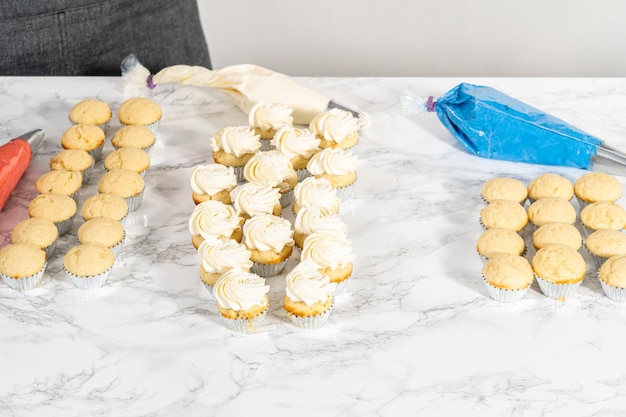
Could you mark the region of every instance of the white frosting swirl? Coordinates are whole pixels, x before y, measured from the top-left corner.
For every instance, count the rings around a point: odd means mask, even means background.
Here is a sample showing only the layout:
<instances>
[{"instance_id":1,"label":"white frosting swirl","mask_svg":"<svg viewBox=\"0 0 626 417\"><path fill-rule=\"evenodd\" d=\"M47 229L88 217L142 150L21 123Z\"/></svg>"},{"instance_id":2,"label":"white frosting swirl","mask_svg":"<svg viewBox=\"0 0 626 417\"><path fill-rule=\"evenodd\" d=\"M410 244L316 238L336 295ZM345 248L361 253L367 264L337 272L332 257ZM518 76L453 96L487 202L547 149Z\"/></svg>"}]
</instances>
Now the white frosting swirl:
<instances>
[{"instance_id":1,"label":"white frosting swirl","mask_svg":"<svg viewBox=\"0 0 626 417\"><path fill-rule=\"evenodd\" d=\"M306 158L310 158L315 153L319 152L320 139L316 138L314 134L307 129L301 129L296 127L284 126L277 131L270 143L280 152L290 158L293 158L299 156Z\"/></svg>"},{"instance_id":2,"label":"white frosting swirl","mask_svg":"<svg viewBox=\"0 0 626 417\"><path fill-rule=\"evenodd\" d=\"M317 302L326 303L332 296L337 284L331 283L329 277L319 272L318 267L308 262L301 262L292 269L286 276L286 287L285 292L287 297L296 302L303 302L310 306Z\"/></svg>"},{"instance_id":3,"label":"white frosting swirl","mask_svg":"<svg viewBox=\"0 0 626 417\"><path fill-rule=\"evenodd\" d=\"M249 159L244 168L244 176L247 181L267 181L276 187L287 190L288 186L284 181L295 173L294 169L289 157L275 150L257 152L257 153Z\"/></svg>"},{"instance_id":4,"label":"white frosting swirl","mask_svg":"<svg viewBox=\"0 0 626 417\"><path fill-rule=\"evenodd\" d=\"M317 206L323 208L333 209L333 211L337 211L341 200L338 196L336 188L333 187L329 180L322 178L308 177L294 187L294 198L302 208L303 207Z\"/></svg>"},{"instance_id":5,"label":"white frosting swirl","mask_svg":"<svg viewBox=\"0 0 626 417\"><path fill-rule=\"evenodd\" d=\"M238 215L246 214L251 217L262 214L272 214L275 206L279 203L281 196L279 190L268 181L260 182L246 182L235 187L230 193L231 198L235 210Z\"/></svg>"},{"instance_id":6,"label":"white frosting swirl","mask_svg":"<svg viewBox=\"0 0 626 417\"><path fill-rule=\"evenodd\" d=\"M343 236L347 236L347 227L338 214L329 210L329 209L316 206L302 207L298 212L294 224L294 228L297 232L309 235L317 231L325 231L333 233L337 233Z\"/></svg>"},{"instance_id":7,"label":"white frosting swirl","mask_svg":"<svg viewBox=\"0 0 626 417\"><path fill-rule=\"evenodd\" d=\"M329 267L333 269L346 266L349 263L354 261L355 257L352 251L352 244L350 240L338 234L324 231L318 231L308 236L304 241L301 256L301 261L309 261L321 268Z\"/></svg>"},{"instance_id":8,"label":"white frosting swirl","mask_svg":"<svg viewBox=\"0 0 626 417\"><path fill-rule=\"evenodd\" d=\"M281 103L274 103L258 102L249 110L249 122L250 126L264 130L276 130L284 126L290 126L293 124L292 109Z\"/></svg>"},{"instance_id":9,"label":"white frosting swirl","mask_svg":"<svg viewBox=\"0 0 626 417\"><path fill-rule=\"evenodd\" d=\"M222 237L209 236L199 245L198 252L198 256L205 271L209 273L223 273L230 269L234 268L249 269L252 265L252 261L250 260L251 252L246 249L245 245L241 244L234 240Z\"/></svg>"},{"instance_id":10,"label":"white frosting swirl","mask_svg":"<svg viewBox=\"0 0 626 417\"><path fill-rule=\"evenodd\" d=\"M307 168L310 173L315 176L324 174L325 173L332 175L343 175L357 170L358 164L356 156L350 151L337 148L326 148L313 156L308 163Z\"/></svg>"},{"instance_id":11,"label":"white frosting swirl","mask_svg":"<svg viewBox=\"0 0 626 417\"><path fill-rule=\"evenodd\" d=\"M214 151L221 150L227 153L240 157L246 154L255 153L261 147L260 136L255 134L253 130L248 126L240 126L236 127L226 127L217 132L211 139L211 145Z\"/></svg>"},{"instance_id":12,"label":"white frosting swirl","mask_svg":"<svg viewBox=\"0 0 626 417\"><path fill-rule=\"evenodd\" d=\"M285 246L294 244L293 235L291 224L287 219L270 214L262 214L251 218L244 223L243 229L244 241L248 249L255 249L259 251L271 251L278 252L282 251Z\"/></svg>"},{"instance_id":13,"label":"white frosting swirl","mask_svg":"<svg viewBox=\"0 0 626 417\"><path fill-rule=\"evenodd\" d=\"M237 311L246 310L258 305L263 305L266 301L266 296L269 291L270 286L265 284L265 280L257 275L237 268L234 268L227 271L218 279L213 287L213 294L217 302L222 308L235 310Z\"/></svg>"},{"instance_id":14,"label":"white frosting swirl","mask_svg":"<svg viewBox=\"0 0 626 417\"><path fill-rule=\"evenodd\" d=\"M191 175L191 187L193 192L200 194L206 194L212 196L224 190L232 190L237 184L237 180L232 167L228 167L221 164L213 164L209 165L199 165L194 168Z\"/></svg>"},{"instance_id":15,"label":"white frosting swirl","mask_svg":"<svg viewBox=\"0 0 626 417\"><path fill-rule=\"evenodd\" d=\"M192 235L199 235L206 239L209 236L215 236L230 237L235 229L240 226L242 220L235 212L234 208L219 201L213 200L209 200L196 205L189 219L189 230Z\"/></svg>"},{"instance_id":16,"label":"white frosting swirl","mask_svg":"<svg viewBox=\"0 0 626 417\"><path fill-rule=\"evenodd\" d=\"M354 133L358 131L360 127L360 123L359 119L354 117L350 112L335 108L317 115L312 119L309 125L310 130L319 137L321 137L328 141L339 143Z\"/></svg>"}]
</instances>

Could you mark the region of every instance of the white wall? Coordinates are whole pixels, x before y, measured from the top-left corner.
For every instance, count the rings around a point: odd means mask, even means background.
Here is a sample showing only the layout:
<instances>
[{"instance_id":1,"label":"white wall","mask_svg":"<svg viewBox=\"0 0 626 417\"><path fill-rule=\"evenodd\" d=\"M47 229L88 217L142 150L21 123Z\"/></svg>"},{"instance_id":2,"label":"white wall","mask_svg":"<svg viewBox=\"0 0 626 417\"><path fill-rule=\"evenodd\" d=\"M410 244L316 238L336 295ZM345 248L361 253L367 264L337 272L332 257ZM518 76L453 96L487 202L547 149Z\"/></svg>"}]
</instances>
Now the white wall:
<instances>
[{"instance_id":1,"label":"white wall","mask_svg":"<svg viewBox=\"0 0 626 417\"><path fill-rule=\"evenodd\" d=\"M240 63L253 63L295 76L626 76L626 1L620 0L298 0L198 0L203 25L209 45L214 69Z\"/></svg>"}]
</instances>

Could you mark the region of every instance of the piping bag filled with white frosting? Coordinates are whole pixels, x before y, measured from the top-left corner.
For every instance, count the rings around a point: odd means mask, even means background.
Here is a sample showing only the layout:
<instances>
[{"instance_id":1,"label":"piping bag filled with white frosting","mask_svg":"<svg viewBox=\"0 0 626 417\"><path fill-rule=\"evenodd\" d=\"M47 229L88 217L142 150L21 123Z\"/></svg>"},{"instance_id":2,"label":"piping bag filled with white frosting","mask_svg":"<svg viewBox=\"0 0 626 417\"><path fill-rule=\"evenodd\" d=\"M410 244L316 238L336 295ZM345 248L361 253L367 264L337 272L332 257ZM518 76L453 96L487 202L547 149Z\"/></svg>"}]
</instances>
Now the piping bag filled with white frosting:
<instances>
[{"instance_id":1,"label":"piping bag filled with white frosting","mask_svg":"<svg viewBox=\"0 0 626 417\"><path fill-rule=\"evenodd\" d=\"M260 102L281 103L293 110L293 123L298 124L308 124L314 116L331 108L340 108L350 112L361 120L362 127L366 127L369 123L366 114L357 112L342 105L320 93L298 83L288 76L256 65L248 64L235 65L213 70L198 66L177 65L164 68L155 74L151 74L138 60L132 53L124 59L121 64L122 76L126 82L125 87L127 91L132 89L137 90L145 87L152 88L161 83L178 83L187 85L219 88L230 96L238 107L247 115L255 104Z\"/></svg>"}]
</instances>

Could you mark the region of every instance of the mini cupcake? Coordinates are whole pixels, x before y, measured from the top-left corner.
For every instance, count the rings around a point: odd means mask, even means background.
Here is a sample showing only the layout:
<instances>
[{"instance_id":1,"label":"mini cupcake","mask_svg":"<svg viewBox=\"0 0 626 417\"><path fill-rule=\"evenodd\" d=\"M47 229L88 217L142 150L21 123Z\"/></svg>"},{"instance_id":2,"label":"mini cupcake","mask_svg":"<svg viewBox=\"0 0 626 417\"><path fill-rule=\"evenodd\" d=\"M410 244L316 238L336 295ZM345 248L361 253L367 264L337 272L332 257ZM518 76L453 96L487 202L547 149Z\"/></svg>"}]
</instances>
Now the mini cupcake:
<instances>
[{"instance_id":1,"label":"mini cupcake","mask_svg":"<svg viewBox=\"0 0 626 417\"><path fill-rule=\"evenodd\" d=\"M11 235L11 243L20 243L31 244L39 247L45 251L47 260L53 255L58 239L58 230L53 221L45 217L37 217L35 218L28 218L21 221L13 228Z\"/></svg>"},{"instance_id":2,"label":"mini cupcake","mask_svg":"<svg viewBox=\"0 0 626 417\"><path fill-rule=\"evenodd\" d=\"M318 267L319 271L328 276L332 282L337 284L335 294L338 294L345 290L345 286L348 280L352 275L355 256L352 251L352 244L350 240L340 234L326 231L319 231L311 234L305 239L301 253L301 262L311 262Z\"/></svg>"},{"instance_id":3,"label":"mini cupcake","mask_svg":"<svg viewBox=\"0 0 626 417\"><path fill-rule=\"evenodd\" d=\"M230 192L234 189L237 184L237 179L233 168L220 164L211 164L209 165L197 165L192 171L190 183L192 191L192 198L195 204L210 200L216 200L228 205L232 203Z\"/></svg>"},{"instance_id":4,"label":"mini cupcake","mask_svg":"<svg viewBox=\"0 0 626 417\"><path fill-rule=\"evenodd\" d=\"M577 251L567 246L559 244L552 244L539 249L533 257L532 262L532 267L539 284L541 290L545 296L562 301L574 294L584 279L586 271L586 264L581 254Z\"/></svg>"},{"instance_id":5,"label":"mini cupcake","mask_svg":"<svg viewBox=\"0 0 626 417\"><path fill-rule=\"evenodd\" d=\"M485 202L489 203L494 200L510 200L520 204L524 205L528 195L528 190L525 184L519 180L508 177L497 177L489 180L484 183L481 189L481 195Z\"/></svg>"},{"instance_id":6,"label":"mini cupcake","mask_svg":"<svg viewBox=\"0 0 626 417\"><path fill-rule=\"evenodd\" d=\"M38 246L24 243L14 243L5 246L0 249L0 275L7 285L16 290L28 290L34 288L40 284L47 264L46 252Z\"/></svg>"},{"instance_id":7,"label":"mini cupcake","mask_svg":"<svg viewBox=\"0 0 626 417\"><path fill-rule=\"evenodd\" d=\"M486 261L498 253L505 253L520 256L526 252L526 245L524 240L520 235L520 234L510 229L500 228L492 228L483 232L478 238L476 244L477 253Z\"/></svg>"},{"instance_id":8,"label":"mini cupcake","mask_svg":"<svg viewBox=\"0 0 626 417\"><path fill-rule=\"evenodd\" d=\"M71 229L77 210L77 206L75 200L66 195L58 194L40 194L29 202L28 210L28 214L30 218L43 217L52 220L57 228L59 237L64 236Z\"/></svg>"},{"instance_id":9,"label":"mini cupcake","mask_svg":"<svg viewBox=\"0 0 626 417\"><path fill-rule=\"evenodd\" d=\"M49 166L51 170L63 170L80 172L82 176L82 183L86 184L89 180L91 174L95 163L94 159L90 154L83 150L75 149L64 149L50 159Z\"/></svg>"},{"instance_id":10,"label":"mini cupcake","mask_svg":"<svg viewBox=\"0 0 626 417\"><path fill-rule=\"evenodd\" d=\"M110 107L106 102L96 99L85 99L75 104L71 109L69 115L69 119L72 124L93 124L99 126L102 130L106 132L112 118L112 112Z\"/></svg>"},{"instance_id":11,"label":"mini cupcake","mask_svg":"<svg viewBox=\"0 0 626 417\"><path fill-rule=\"evenodd\" d=\"M315 134L321 141L319 146L323 149L328 148L333 148L348 149L353 147L357 144L359 137L360 121L349 112L338 108L334 108L317 115L312 119L309 125L309 130Z\"/></svg>"},{"instance_id":12,"label":"mini cupcake","mask_svg":"<svg viewBox=\"0 0 626 417\"><path fill-rule=\"evenodd\" d=\"M241 226L243 219L237 215L233 207L214 200L209 200L195 206L189 218L188 226L194 248L198 249L203 240L210 236L225 237L241 242L242 238L242 230Z\"/></svg>"},{"instance_id":13,"label":"mini cupcake","mask_svg":"<svg viewBox=\"0 0 626 417\"><path fill-rule=\"evenodd\" d=\"M330 282L329 277L321 273L315 265L305 262L301 262L292 269L286 276L286 286L283 307L293 324L298 327L308 329L315 329L320 327L326 323L333 308L334 300L333 294L336 288L336 284Z\"/></svg>"},{"instance_id":14,"label":"mini cupcake","mask_svg":"<svg viewBox=\"0 0 626 417\"><path fill-rule=\"evenodd\" d=\"M582 245L582 237L578 229L574 225L567 223L556 222L554 223L545 223L532 233L532 241L535 249L540 249L550 244L562 244L570 247L575 250L579 250Z\"/></svg>"},{"instance_id":15,"label":"mini cupcake","mask_svg":"<svg viewBox=\"0 0 626 417\"><path fill-rule=\"evenodd\" d=\"M585 248L592 257L595 263L598 268L608 259L614 256L626 255L626 234L616 230L610 229L600 229L590 234L585 241Z\"/></svg>"},{"instance_id":16,"label":"mini cupcake","mask_svg":"<svg viewBox=\"0 0 626 417\"><path fill-rule=\"evenodd\" d=\"M516 302L523 298L530 287L534 278L533 270L527 260L523 257L518 255L503 253L497 253L490 258L484 265L482 271L483 279L490 297L495 300L501 302Z\"/></svg>"},{"instance_id":17,"label":"mini cupcake","mask_svg":"<svg viewBox=\"0 0 626 417\"><path fill-rule=\"evenodd\" d=\"M90 154L97 162L100 158L105 141L105 133L99 126L92 124L78 124L70 127L61 135L61 144L64 149L74 149L83 150Z\"/></svg>"},{"instance_id":18,"label":"mini cupcake","mask_svg":"<svg viewBox=\"0 0 626 417\"><path fill-rule=\"evenodd\" d=\"M338 213L341 200L338 195L337 190L328 179L322 177L318 178L314 177L308 177L298 184L294 189L294 198L293 211L296 215L302 207L318 207L326 210L331 213Z\"/></svg>"},{"instance_id":19,"label":"mini cupcake","mask_svg":"<svg viewBox=\"0 0 626 417\"><path fill-rule=\"evenodd\" d=\"M116 168L129 169L136 172L144 177L151 163L150 157L147 152L139 148L129 147L123 147L110 152L104 160L104 167L106 171L110 171Z\"/></svg>"},{"instance_id":20,"label":"mini cupcake","mask_svg":"<svg viewBox=\"0 0 626 417\"><path fill-rule=\"evenodd\" d=\"M275 150L271 151L267 151L259 152L249 159L244 168L244 178L250 182L269 182L278 189L281 195L280 200L281 206L285 207L293 202L293 191L298 182L297 174L292 165L288 157Z\"/></svg>"},{"instance_id":21,"label":"mini cupcake","mask_svg":"<svg viewBox=\"0 0 626 417\"><path fill-rule=\"evenodd\" d=\"M244 333L252 333L257 331L265 319L269 306L268 294L270 286L265 284L265 280L257 275L240 269L235 268L227 271L218 279L213 287L213 294L216 300L218 311L224 322L231 330Z\"/></svg>"},{"instance_id":22,"label":"mini cupcake","mask_svg":"<svg viewBox=\"0 0 626 417\"><path fill-rule=\"evenodd\" d=\"M200 262L200 277L205 286L211 290L217 280L227 271L234 268L249 271L252 265L251 254L244 245L232 239L213 236L208 236L200 245L197 251Z\"/></svg>"},{"instance_id":23,"label":"mini cupcake","mask_svg":"<svg viewBox=\"0 0 626 417\"><path fill-rule=\"evenodd\" d=\"M122 125L142 125L148 127L156 136L158 133L159 127L162 116L162 109L157 103L150 99L145 97L134 97L126 100L122 103L118 111L118 119Z\"/></svg>"},{"instance_id":24,"label":"mini cupcake","mask_svg":"<svg viewBox=\"0 0 626 417\"><path fill-rule=\"evenodd\" d=\"M123 198L127 203L129 212L133 212L140 208L145 188L145 183L143 177L136 172L129 169L115 168L102 175L98 183L98 193L106 193L115 194Z\"/></svg>"},{"instance_id":25,"label":"mini cupcake","mask_svg":"<svg viewBox=\"0 0 626 417\"><path fill-rule=\"evenodd\" d=\"M268 214L261 214L253 217L245 221L243 227L244 243L251 254L251 260L254 262L250 270L262 277L269 277L278 275L283 271L292 252L294 243L293 238L293 231L290 222L284 218Z\"/></svg>"},{"instance_id":26,"label":"mini cupcake","mask_svg":"<svg viewBox=\"0 0 626 417\"><path fill-rule=\"evenodd\" d=\"M35 182L35 188L38 193L43 194L49 193L66 195L72 198L77 202L83 182L82 174L78 171L56 170L52 170L41 175Z\"/></svg>"},{"instance_id":27,"label":"mini cupcake","mask_svg":"<svg viewBox=\"0 0 626 417\"><path fill-rule=\"evenodd\" d=\"M574 182L574 191L581 208L584 208L587 204L600 201L607 202L615 202L622 196L622 184L614 176L600 172L593 172L583 175Z\"/></svg>"},{"instance_id":28,"label":"mini cupcake","mask_svg":"<svg viewBox=\"0 0 626 417\"><path fill-rule=\"evenodd\" d=\"M545 224L558 222L561 223L574 224L577 216L575 208L568 200L558 197L544 197L534 201L528 208L527 212L529 221L532 224L536 227L539 227Z\"/></svg>"},{"instance_id":29,"label":"mini cupcake","mask_svg":"<svg viewBox=\"0 0 626 417\"><path fill-rule=\"evenodd\" d=\"M293 126L293 119L292 114L294 110L281 103L274 103L258 102L250 109L248 118L250 126L254 129L255 133L260 136L261 142L261 151L266 151L271 149L271 140L279 129L286 126L289 127Z\"/></svg>"},{"instance_id":30,"label":"mini cupcake","mask_svg":"<svg viewBox=\"0 0 626 417\"><path fill-rule=\"evenodd\" d=\"M156 142L155 134L147 127L143 125L127 125L120 128L111 139L111 142L114 148L117 149L128 147L138 148L148 153Z\"/></svg>"},{"instance_id":31,"label":"mini cupcake","mask_svg":"<svg viewBox=\"0 0 626 417\"><path fill-rule=\"evenodd\" d=\"M128 204L123 198L118 195L109 193L98 193L87 198L83 203L81 209L81 215L83 220L87 221L91 219L104 217L119 221L123 224L129 212Z\"/></svg>"},{"instance_id":32,"label":"mini cupcake","mask_svg":"<svg viewBox=\"0 0 626 417\"><path fill-rule=\"evenodd\" d=\"M347 227L340 217L338 213L334 213L327 209L315 206L311 207L305 207L299 210L294 222L294 236L295 246L302 250L305 239L311 234L318 231L327 231L342 234L340 235L347 236Z\"/></svg>"},{"instance_id":33,"label":"mini cupcake","mask_svg":"<svg viewBox=\"0 0 626 417\"><path fill-rule=\"evenodd\" d=\"M109 249L116 257L119 255L125 239L125 232L123 226L119 221L110 218L102 217L92 219L84 222L77 230L77 236L78 240L81 244L92 243L98 243L103 245Z\"/></svg>"},{"instance_id":34,"label":"mini cupcake","mask_svg":"<svg viewBox=\"0 0 626 417\"><path fill-rule=\"evenodd\" d=\"M278 188L274 187L271 182L266 181L262 182L254 181L237 185L230 193L230 198L237 214L244 219L248 219L254 216L264 214L272 214L276 216L280 216L282 212L282 207L280 201L281 195Z\"/></svg>"},{"instance_id":35,"label":"mini cupcake","mask_svg":"<svg viewBox=\"0 0 626 417\"><path fill-rule=\"evenodd\" d=\"M586 205L580 212L580 220L588 235L589 234L597 230L605 229L620 230L624 229L626 226L626 209L622 206L616 203L608 202L594 202Z\"/></svg>"},{"instance_id":36,"label":"mini cupcake","mask_svg":"<svg viewBox=\"0 0 626 417\"><path fill-rule=\"evenodd\" d=\"M356 156L352 152L339 148L326 148L314 155L307 164L307 169L311 175L317 178L325 178L329 180L332 186L336 188L341 201L347 200L351 195L357 180L357 174L358 162Z\"/></svg>"},{"instance_id":37,"label":"mini cupcake","mask_svg":"<svg viewBox=\"0 0 626 417\"><path fill-rule=\"evenodd\" d=\"M63 267L65 272L75 287L83 289L95 289L104 286L108 280L112 269L114 265L115 257L111 250L99 243L85 243L70 248L63 258Z\"/></svg>"},{"instance_id":38,"label":"mini cupcake","mask_svg":"<svg viewBox=\"0 0 626 417\"><path fill-rule=\"evenodd\" d=\"M560 175L552 173L546 173L535 178L528 186L528 197L531 203L541 198L550 197L557 197L569 201L573 198L574 192L573 186L570 180Z\"/></svg>"},{"instance_id":39,"label":"mini cupcake","mask_svg":"<svg viewBox=\"0 0 626 417\"><path fill-rule=\"evenodd\" d=\"M626 302L626 254L609 258L601 267L598 274L598 278L606 295L611 299L618 302Z\"/></svg>"},{"instance_id":40,"label":"mini cupcake","mask_svg":"<svg viewBox=\"0 0 626 417\"><path fill-rule=\"evenodd\" d=\"M243 171L246 164L251 157L257 153L261 147L260 138L249 126L240 126L238 127L227 127L220 130L212 136L210 140L212 149L212 154L214 162L227 166L233 167L238 182L245 181Z\"/></svg>"},{"instance_id":41,"label":"mini cupcake","mask_svg":"<svg viewBox=\"0 0 626 417\"><path fill-rule=\"evenodd\" d=\"M316 138L314 134L307 129L302 129L290 126L286 126L279 129L274 136L271 143L274 148L281 153L289 157L293 167L296 171L299 181L301 181L310 175L306 167L312 156L320 151L320 139Z\"/></svg>"},{"instance_id":42,"label":"mini cupcake","mask_svg":"<svg viewBox=\"0 0 626 417\"><path fill-rule=\"evenodd\" d=\"M483 207L480 212L480 221L485 229L498 228L502 228L512 230L516 232L521 232L528 223L528 215L524 207L514 201L506 200L494 200Z\"/></svg>"}]
</instances>

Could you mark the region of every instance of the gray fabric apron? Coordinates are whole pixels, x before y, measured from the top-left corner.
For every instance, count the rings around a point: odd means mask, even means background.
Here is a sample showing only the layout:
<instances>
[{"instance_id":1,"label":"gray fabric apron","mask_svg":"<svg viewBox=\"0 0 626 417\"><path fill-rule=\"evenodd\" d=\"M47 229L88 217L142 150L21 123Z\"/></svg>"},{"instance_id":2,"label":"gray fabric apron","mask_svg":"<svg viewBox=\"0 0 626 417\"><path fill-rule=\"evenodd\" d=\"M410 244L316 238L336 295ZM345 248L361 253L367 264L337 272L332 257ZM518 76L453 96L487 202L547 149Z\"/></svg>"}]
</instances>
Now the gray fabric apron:
<instances>
[{"instance_id":1,"label":"gray fabric apron","mask_svg":"<svg viewBox=\"0 0 626 417\"><path fill-rule=\"evenodd\" d=\"M0 0L0 75L121 75L120 63L129 53L134 53L142 64L154 73L165 67L178 64L197 65L211 68L209 53L199 18L196 0Z\"/></svg>"}]
</instances>

